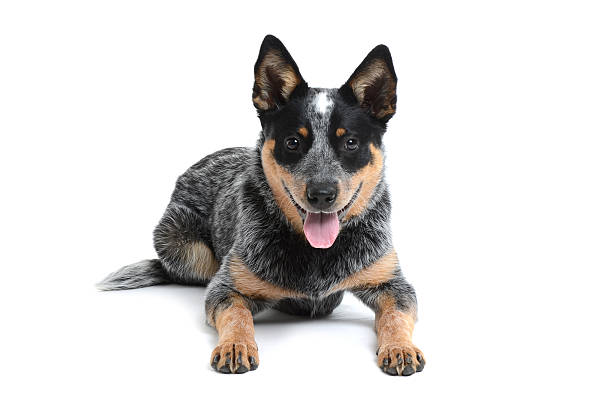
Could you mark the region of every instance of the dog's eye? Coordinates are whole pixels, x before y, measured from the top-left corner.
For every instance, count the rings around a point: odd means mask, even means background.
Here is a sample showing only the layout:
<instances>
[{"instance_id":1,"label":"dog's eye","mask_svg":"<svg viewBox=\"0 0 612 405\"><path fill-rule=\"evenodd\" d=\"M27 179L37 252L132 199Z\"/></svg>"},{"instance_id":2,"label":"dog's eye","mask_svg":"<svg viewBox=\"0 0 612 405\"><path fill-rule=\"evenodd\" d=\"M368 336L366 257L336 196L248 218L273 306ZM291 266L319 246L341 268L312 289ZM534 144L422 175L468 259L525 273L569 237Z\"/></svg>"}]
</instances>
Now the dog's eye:
<instances>
[{"instance_id":1,"label":"dog's eye","mask_svg":"<svg viewBox=\"0 0 612 405\"><path fill-rule=\"evenodd\" d=\"M296 137L290 137L286 139L285 142L287 149L291 150L295 150L298 148L299 144L299 139Z\"/></svg>"},{"instance_id":2,"label":"dog's eye","mask_svg":"<svg viewBox=\"0 0 612 405\"><path fill-rule=\"evenodd\" d=\"M345 143L345 146L347 150L352 151L356 150L358 147L358 140L355 138L348 138Z\"/></svg>"}]
</instances>

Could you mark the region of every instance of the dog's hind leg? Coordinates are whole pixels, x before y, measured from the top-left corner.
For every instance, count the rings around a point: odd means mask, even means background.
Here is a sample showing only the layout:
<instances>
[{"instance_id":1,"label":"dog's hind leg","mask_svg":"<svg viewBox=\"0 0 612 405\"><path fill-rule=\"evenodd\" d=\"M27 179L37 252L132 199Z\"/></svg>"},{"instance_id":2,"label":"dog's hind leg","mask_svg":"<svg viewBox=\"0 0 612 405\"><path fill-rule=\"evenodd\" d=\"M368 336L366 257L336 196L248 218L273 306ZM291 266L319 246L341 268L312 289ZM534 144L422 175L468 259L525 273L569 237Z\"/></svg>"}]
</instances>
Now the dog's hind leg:
<instances>
[{"instance_id":1,"label":"dog's hind leg","mask_svg":"<svg viewBox=\"0 0 612 405\"><path fill-rule=\"evenodd\" d=\"M219 266L213 250L211 247L210 234L206 218L196 212L192 209L181 204L171 203L164 214L154 232L154 245L160 260L172 281L183 284L206 285L218 270Z\"/></svg>"},{"instance_id":2,"label":"dog's hind leg","mask_svg":"<svg viewBox=\"0 0 612 405\"><path fill-rule=\"evenodd\" d=\"M330 315L333 311L341 302L343 298L343 291L340 291L321 299L306 298L300 299L288 298L280 300L273 308L277 310L291 315L306 316L314 318L324 317Z\"/></svg>"},{"instance_id":3,"label":"dog's hind leg","mask_svg":"<svg viewBox=\"0 0 612 405\"><path fill-rule=\"evenodd\" d=\"M205 218L186 206L171 202L154 232L154 243L159 259L145 260L125 266L108 276L96 286L103 291L140 288L155 285L172 283L202 285L206 285L219 268L215 255L210 246L210 235Z\"/></svg>"}]
</instances>

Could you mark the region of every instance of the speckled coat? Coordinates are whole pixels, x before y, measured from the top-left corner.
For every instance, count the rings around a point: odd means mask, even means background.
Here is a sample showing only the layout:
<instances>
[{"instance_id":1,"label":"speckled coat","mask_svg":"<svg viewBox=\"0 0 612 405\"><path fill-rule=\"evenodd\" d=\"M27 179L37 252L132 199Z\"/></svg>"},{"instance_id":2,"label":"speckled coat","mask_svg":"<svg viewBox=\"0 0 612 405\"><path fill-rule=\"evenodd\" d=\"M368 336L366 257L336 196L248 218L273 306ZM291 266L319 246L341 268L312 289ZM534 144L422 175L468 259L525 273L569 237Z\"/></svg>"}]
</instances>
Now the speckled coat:
<instances>
[{"instance_id":1,"label":"speckled coat","mask_svg":"<svg viewBox=\"0 0 612 405\"><path fill-rule=\"evenodd\" d=\"M129 265L112 274L98 286L105 290L135 288L171 282L206 286L206 310L208 322L219 331L220 340L211 357L211 365L220 372L239 373L257 369L259 359L253 333L252 314L269 307L292 314L314 317L328 315L339 304L345 291L350 291L375 311L379 345L378 364L389 375L410 375L424 368L424 356L410 341L416 316L416 298L413 288L403 277L391 239L389 190L384 178L384 153L382 138L388 121L395 112L397 81L388 49L381 45L374 49L340 89L309 88L283 44L273 36L267 36L263 42L255 68L253 100L263 126L255 148L229 148L208 155L180 176L170 202L153 236L158 258ZM338 217L341 226L333 245L325 249L312 247L304 234L304 219L313 209L308 196L308 186L332 181L337 191L337 199L330 208Z\"/></svg>"}]
</instances>

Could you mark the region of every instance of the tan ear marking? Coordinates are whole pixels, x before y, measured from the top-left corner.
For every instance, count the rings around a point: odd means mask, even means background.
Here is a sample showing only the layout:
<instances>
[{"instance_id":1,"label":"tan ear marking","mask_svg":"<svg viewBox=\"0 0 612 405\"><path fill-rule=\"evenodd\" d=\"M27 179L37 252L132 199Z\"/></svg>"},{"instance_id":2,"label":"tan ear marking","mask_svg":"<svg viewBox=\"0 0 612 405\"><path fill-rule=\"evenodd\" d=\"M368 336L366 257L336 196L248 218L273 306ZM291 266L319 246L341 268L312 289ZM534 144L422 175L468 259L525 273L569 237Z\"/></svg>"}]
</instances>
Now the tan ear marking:
<instances>
[{"instance_id":1,"label":"tan ear marking","mask_svg":"<svg viewBox=\"0 0 612 405\"><path fill-rule=\"evenodd\" d=\"M344 128L338 128L336 131L336 136L340 137L344 135L346 133L346 129Z\"/></svg>"},{"instance_id":2,"label":"tan ear marking","mask_svg":"<svg viewBox=\"0 0 612 405\"><path fill-rule=\"evenodd\" d=\"M283 101L287 101L295 88L300 84L301 80L300 76L296 73L292 66L283 58L278 51L274 50L267 53L263 59L255 75L255 85L257 92L253 97L254 104L259 108L265 110L272 108L279 100L274 100L273 88L276 81L280 81L281 85L279 90Z\"/></svg>"},{"instance_id":3,"label":"tan ear marking","mask_svg":"<svg viewBox=\"0 0 612 405\"><path fill-rule=\"evenodd\" d=\"M349 83L359 103L362 106L367 97L367 90L378 83L382 81L383 87L381 90L384 95L383 101L375 115L379 119L384 118L385 116L394 114L396 106L396 84L389 69L384 61L380 59L375 59L370 62L367 68L354 77Z\"/></svg>"}]
</instances>

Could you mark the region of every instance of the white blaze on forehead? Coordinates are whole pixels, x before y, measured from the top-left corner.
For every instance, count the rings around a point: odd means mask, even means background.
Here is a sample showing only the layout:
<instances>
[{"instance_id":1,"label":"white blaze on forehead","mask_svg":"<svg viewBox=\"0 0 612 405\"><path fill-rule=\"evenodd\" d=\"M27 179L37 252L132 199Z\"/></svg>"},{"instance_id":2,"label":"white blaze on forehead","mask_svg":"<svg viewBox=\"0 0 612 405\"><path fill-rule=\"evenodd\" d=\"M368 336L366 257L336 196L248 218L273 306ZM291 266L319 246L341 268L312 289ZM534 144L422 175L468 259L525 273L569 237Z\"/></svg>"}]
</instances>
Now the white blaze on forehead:
<instances>
[{"instance_id":1,"label":"white blaze on forehead","mask_svg":"<svg viewBox=\"0 0 612 405\"><path fill-rule=\"evenodd\" d=\"M305 110L305 117L310 124L312 131L312 145L304 158L300 162L300 171L306 176L313 181L327 181L331 178L340 178L343 174L343 170L331 145L328 134L332 112L335 104L334 100L337 94L335 89L317 89L309 89L308 100L308 104Z\"/></svg>"},{"instance_id":2,"label":"white blaze on forehead","mask_svg":"<svg viewBox=\"0 0 612 405\"><path fill-rule=\"evenodd\" d=\"M329 96L327 92L323 91L323 92L318 93L317 98L316 96L315 103L317 112L321 114L325 114L332 105L333 103L332 99Z\"/></svg>"}]
</instances>

